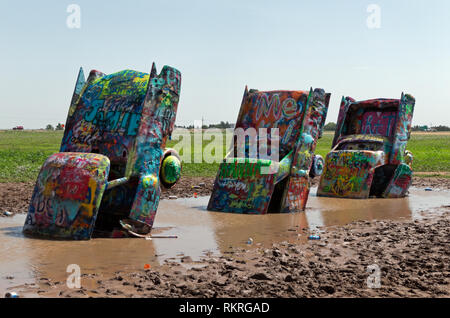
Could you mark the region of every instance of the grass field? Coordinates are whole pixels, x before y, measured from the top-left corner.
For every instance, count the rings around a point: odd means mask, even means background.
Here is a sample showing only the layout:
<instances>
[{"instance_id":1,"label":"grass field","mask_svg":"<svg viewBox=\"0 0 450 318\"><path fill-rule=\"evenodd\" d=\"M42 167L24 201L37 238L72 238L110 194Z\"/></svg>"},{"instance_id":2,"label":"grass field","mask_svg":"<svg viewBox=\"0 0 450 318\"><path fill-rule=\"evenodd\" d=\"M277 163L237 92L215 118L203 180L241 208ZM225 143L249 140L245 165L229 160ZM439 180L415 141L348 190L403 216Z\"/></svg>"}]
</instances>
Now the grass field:
<instances>
[{"instance_id":1,"label":"grass field","mask_svg":"<svg viewBox=\"0 0 450 318\"><path fill-rule=\"evenodd\" d=\"M58 151L62 136L62 131L0 131L0 182L21 182L34 181L42 164L49 155ZM421 172L420 176L431 176L439 173L446 173L450 172L450 134L446 133L413 133L411 139L408 144L408 149L414 154L414 160L413 167L416 172ZM211 164L205 163L200 164L188 163L183 164L183 175L190 176L215 176L218 168L218 163ZM325 157L331 146L333 134L328 132L319 141L317 146L316 153ZM167 145L172 148L178 141L171 140ZM203 141L204 148L210 141ZM194 149L191 149L192 155L194 157ZM197 152L202 151L198 148ZM446 174L448 178L450 174Z\"/></svg>"}]
</instances>

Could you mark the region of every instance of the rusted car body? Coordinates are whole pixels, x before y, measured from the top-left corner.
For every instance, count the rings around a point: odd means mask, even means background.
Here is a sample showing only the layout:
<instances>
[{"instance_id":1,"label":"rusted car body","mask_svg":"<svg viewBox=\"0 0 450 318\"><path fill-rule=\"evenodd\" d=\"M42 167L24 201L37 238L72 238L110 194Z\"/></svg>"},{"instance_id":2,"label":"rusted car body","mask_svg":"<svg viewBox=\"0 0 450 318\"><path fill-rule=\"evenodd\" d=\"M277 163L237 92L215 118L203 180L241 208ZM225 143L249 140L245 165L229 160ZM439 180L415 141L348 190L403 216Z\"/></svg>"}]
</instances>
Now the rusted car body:
<instances>
[{"instance_id":1,"label":"rusted car body","mask_svg":"<svg viewBox=\"0 0 450 318\"><path fill-rule=\"evenodd\" d=\"M59 153L50 156L43 165L37 179L23 230L25 234L54 238L79 240L91 238L94 232L97 236L116 237L127 236L129 232L146 235L151 230L159 202L160 186L171 187L180 178L181 164L175 151L165 148L167 138L172 132L175 120L180 92L181 76L180 71L165 65L158 76L154 63L150 74L127 70L108 75L95 70L91 71L86 81L82 69L80 69L71 103Z\"/></svg>"},{"instance_id":2,"label":"rusted car body","mask_svg":"<svg viewBox=\"0 0 450 318\"><path fill-rule=\"evenodd\" d=\"M249 150L249 141L237 138L233 142L231 150L220 165L215 181L213 191L208 204L208 210L215 211L254 214L265 214L271 212L295 212L304 210L307 201L310 188L310 178L321 173L323 162L319 156L315 157L314 152L318 138L320 138L327 113L330 94L321 89L312 89L308 91L267 91L249 90L246 87L234 132L254 129L259 131L267 129L268 135L256 135L253 141L259 145L265 144L267 149L269 144L274 145L273 135L268 131L278 128L278 142L276 148L261 152L255 153ZM278 161L271 156L276 150L278 154ZM245 153L239 154L239 149L245 149Z\"/></svg>"},{"instance_id":3,"label":"rusted car body","mask_svg":"<svg viewBox=\"0 0 450 318\"><path fill-rule=\"evenodd\" d=\"M410 135L412 118L415 104L415 100L411 95L403 94L400 99L377 99L358 101L348 97L342 99L337 125L331 151L327 155L317 194L321 196L364 199L370 197L377 197L394 198L406 196L412 180L412 155L406 148Z\"/></svg>"}]
</instances>

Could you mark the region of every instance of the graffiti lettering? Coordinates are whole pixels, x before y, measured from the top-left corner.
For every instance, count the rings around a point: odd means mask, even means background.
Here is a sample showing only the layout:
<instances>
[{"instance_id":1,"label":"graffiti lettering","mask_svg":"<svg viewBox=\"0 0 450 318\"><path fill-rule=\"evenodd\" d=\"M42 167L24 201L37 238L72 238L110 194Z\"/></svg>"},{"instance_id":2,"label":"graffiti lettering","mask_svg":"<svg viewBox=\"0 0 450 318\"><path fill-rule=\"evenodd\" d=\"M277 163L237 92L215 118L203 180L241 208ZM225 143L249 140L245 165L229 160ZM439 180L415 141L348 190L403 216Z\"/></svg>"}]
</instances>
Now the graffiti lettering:
<instances>
[{"instance_id":1,"label":"graffiti lettering","mask_svg":"<svg viewBox=\"0 0 450 318\"><path fill-rule=\"evenodd\" d=\"M256 115L256 120L259 120L263 113L266 118L270 116L270 111L272 110L273 117L276 119L280 118L281 114L286 118L290 118L296 115L299 111L299 105L301 108L301 103L297 106L297 101L293 98L286 98L283 102L280 108L280 98L279 94L275 94L270 97L266 94L258 95L256 103L257 108Z\"/></svg>"},{"instance_id":2,"label":"graffiti lettering","mask_svg":"<svg viewBox=\"0 0 450 318\"><path fill-rule=\"evenodd\" d=\"M362 123L362 127L361 134L378 135L386 136L387 137L392 135L396 116L395 112L366 112L363 116Z\"/></svg>"},{"instance_id":3,"label":"graffiti lettering","mask_svg":"<svg viewBox=\"0 0 450 318\"><path fill-rule=\"evenodd\" d=\"M137 135L138 130L141 117L141 114L122 111L107 110L109 108L102 108L104 101L96 100L85 114L83 118L87 122L91 122L99 127L102 131L106 131L113 132L121 129L125 130L126 135L132 136Z\"/></svg>"}]
</instances>

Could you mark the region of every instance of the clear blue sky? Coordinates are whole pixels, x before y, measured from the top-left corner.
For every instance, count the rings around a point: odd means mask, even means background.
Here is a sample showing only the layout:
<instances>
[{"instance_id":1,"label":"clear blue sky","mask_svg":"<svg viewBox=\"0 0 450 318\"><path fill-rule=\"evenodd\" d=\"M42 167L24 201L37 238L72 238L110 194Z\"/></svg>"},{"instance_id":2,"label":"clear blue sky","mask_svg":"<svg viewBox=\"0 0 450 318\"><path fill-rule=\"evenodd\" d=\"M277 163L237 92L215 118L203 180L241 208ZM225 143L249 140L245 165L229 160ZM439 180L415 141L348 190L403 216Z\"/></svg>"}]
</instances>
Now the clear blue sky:
<instances>
[{"instance_id":1,"label":"clear blue sky","mask_svg":"<svg viewBox=\"0 0 450 318\"><path fill-rule=\"evenodd\" d=\"M27 128L39 128L65 121L79 66L83 66L86 74L93 68L108 73L128 69L149 72L152 61L156 62L158 70L166 63L182 71L182 88L177 124L189 124L204 117L207 123L236 120L245 85L259 90L326 88L332 95L327 121L336 121L340 99L344 95L360 99L383 97L399 98L402 91L410 93L417 98L413 124L450 124L450 1L401 0L283 1L132 1L14 1L0 0L0 129L23 125ZM66 26L67 6L73 2L81 7L81 29L70 29ZM381 7L381 29L369 29L366 24L367 6L373 2Z\"/></svg>"}]
</instances>

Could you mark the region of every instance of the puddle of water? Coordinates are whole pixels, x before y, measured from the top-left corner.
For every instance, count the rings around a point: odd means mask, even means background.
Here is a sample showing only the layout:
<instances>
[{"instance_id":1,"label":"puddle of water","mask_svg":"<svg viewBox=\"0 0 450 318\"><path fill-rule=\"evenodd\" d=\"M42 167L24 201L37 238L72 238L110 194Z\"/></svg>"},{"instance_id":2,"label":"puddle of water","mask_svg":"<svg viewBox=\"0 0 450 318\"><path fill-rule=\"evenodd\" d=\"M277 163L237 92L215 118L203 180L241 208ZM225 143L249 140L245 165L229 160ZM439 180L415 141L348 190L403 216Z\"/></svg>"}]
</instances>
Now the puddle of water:
<instances>
[{"instance_id":1,"label":"puddle of water","mask_svg":"<svg viewBox=\"0 0 450 318\"><path fill-rule=\"evenodd\" d=\"M352 199L340 199L315 196L316 191L312 190L309 197L306 211L309 227L314 228L318 226L323 227L338 225L344 225L355 221L364 220L381 220L388 219L392 220L407 219L419 219L423 218L422 211L438 208L450 204L450 191L445 190L439 191L426 191L425 190L411 187L409 197L401 199L384 199L380 198L360 200Z\"/></svg>"},{"instance_id":2,"label":"puddle of water","mask_svg":"<svg viewBox=\"0 0 450 318\"><path fill-rule=\"evenodd\" d=\"M79 264L82 273L95 273L106 275L119 271L130 271L144 268L145 263L155 267L168 259L179 260L185 254L198 261L206 253L227 255L231 247L250 248L256 246L268 246L275 242L287 241L292 242L306 242L308 233L299 231L308 227L313 232L319 227L342 225L359 220L386 219L413 219L422 217L420 212L426 209L438 208L444 205L450 205L450 192L444 191L426 192L420 189L410 189L410 197L402 199L379 199L357 200L315 197L316 189L312 189L305 213L257 215L246 215L205 211L209 197L161 201L155 223L155 233L166 235L178 235L177 239L154 238L153 240L137 239L93 239L89 241L56 241L25 238L21 232L26 215L19 215L9 218L0 218L0 297L7 290L28 283L41 284L41 277L64 282L67 278L66 268L70 264ZM254 240L252 245L245 244L250 237ZM28 292L27 296L33 296L33 292ZM15 276L7 280L6 276Z\"/></svg>"}]
</instances>

